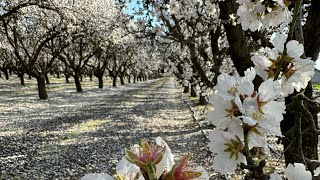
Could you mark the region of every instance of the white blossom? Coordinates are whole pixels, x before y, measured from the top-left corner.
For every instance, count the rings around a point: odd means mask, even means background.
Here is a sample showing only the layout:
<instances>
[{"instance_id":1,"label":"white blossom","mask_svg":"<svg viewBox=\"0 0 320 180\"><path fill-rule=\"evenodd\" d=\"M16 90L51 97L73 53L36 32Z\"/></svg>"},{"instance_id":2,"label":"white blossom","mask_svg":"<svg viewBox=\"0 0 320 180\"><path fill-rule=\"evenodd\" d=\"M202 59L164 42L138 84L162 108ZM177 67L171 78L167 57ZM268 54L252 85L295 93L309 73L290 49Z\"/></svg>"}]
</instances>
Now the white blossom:
<instances>
[{"instance_id":1,"label":"white blossom","mask_svg":"<svg viewBox=\"0 0 320 180\"><path fill-rule=\"evenodd\" d=\"M288 180L310 180L312 179L312 175L310 171L306 171L304 164L300 163L294 163L294 165L290 164L286 168L284 173Z\"/></svg>"},{"instance_id":2,"label":"white blossom","mask_svg":"<svg viewBox=\"0 0 320 180\"><path fill-rule=\"evenodd\" d=\"M212 131L209 135L209 137L210 141L208 145L210 150L211 151L215 154L216 154L213 161L213 167L216 171L221 173L224 174L228 172L232 172L236 169L238 164L242 163L247 164L247 162L245 156L239 151L243 150L243 147L242 140L231 134L231 133L216 129Z\"/></svg>"}]
</instances>

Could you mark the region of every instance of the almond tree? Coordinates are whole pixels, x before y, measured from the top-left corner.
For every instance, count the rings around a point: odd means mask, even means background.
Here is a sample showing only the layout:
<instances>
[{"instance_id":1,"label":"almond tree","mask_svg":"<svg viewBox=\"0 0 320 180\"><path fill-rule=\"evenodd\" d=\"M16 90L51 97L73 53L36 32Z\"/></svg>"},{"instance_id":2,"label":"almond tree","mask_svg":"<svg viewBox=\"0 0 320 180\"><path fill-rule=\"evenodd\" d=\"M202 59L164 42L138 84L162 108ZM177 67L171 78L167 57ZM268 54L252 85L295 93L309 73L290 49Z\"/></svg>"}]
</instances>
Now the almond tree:
<instances>
[{"instance_id":1,"label":"almond tree","mask_svg":"<svg viewBox=\"0 0 320 180\"><path fill-rule=\"evenodd\" d=\"M91 59L103 53L103 41L107 41L107 38L109 38L109 34L107 32L113 25L113 18L116 14L116 10L113 8L112 4L100 4L95 0L93 4L88 1L79 1L81 2L67 4L68 8L65 9L65 14L68 14L68 22L67 20L68 34L66 40L68 44L68 47L62 51L58 58L65 64L66 72L71 72L71 76L74 78L77 92L82 92L83 90L81 85L80 78L84 72L84 70Z\"/></svg>"},{"instance_id":2,"label":"almond tree","mask_svg":"<svg viewBox=\"0 0 320 180\"><path fill-rule=\"evenodd\" d=\"M50 70L59 53L58 51L51 55L46 54L46 45L51 41L60 36L65 32L61 24L62 20L56 17L60 17L59 13L55 10L39 8L38 6L28 6L19 10L19 13L15 13L14 16L6 17L2 18L3 32L6 36L8 42L13 50L18 65L22 67L22 71L36 78L37 80L38 90L40 99L47 99L48 97L45 86L45 76ZM55 21L50 19L55 16ZM22 77L23 74L19 75Z\"/></svg>"}]
</instances>

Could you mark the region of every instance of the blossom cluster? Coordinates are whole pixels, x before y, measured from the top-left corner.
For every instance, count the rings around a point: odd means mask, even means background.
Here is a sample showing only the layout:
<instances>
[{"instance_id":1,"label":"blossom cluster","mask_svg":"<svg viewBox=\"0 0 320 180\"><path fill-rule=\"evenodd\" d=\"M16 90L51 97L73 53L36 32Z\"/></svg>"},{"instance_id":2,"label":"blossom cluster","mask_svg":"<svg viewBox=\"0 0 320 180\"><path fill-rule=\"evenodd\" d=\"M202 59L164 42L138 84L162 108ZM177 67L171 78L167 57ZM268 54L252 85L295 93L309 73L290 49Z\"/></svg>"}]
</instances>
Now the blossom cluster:
<instances>
[{"instance_id":1,"label":"blossom cluster","mask_svg":"<svg viewBox=\"0 0 320 180\"><path fill-rule=\"evenodd\" d=\"M243 30L249 30L254 31L271 27L276 27L280 25L286 25L290 23L292 18L291 19L291 14L287 7L291 4L289 0L253 0L255 1L249 0L238 0L239 7L237 11L237 15L239 16L238 23L242 25Z\"/></svg>"},{"instance_id":2,"label":"blossom cluster","mask_svg":"<svg viewBox=\"0 0 320 180\"><path fill-rule=\"evenodd\" d=\"M314 69L315 63L309 58L304 59L300 57L302 57L304 53L304 46L294 39L286 43L285 42L287 38L284 34L277 34L273 40L274 49L268 48L264 49L263 53L257 53L250 58L253 62L258 75L264 80L275 77L277 69L279 65L281 69L281 73L279 79L281 86L281 94L286 97L291 94L295 91L299 92L303 89L305 89L314 74ZM284 54L284 47L287 50ZM278 64L282 62L282 64Z\"/></svg>"},{"instance_id":3,"label":"blossom cluster","mask_svg":"<svg viewBox=\"0 0 320 180\"><path fill-rule=\"evenodd\" d=\"M125 149L125 154L119 162L116 167L117 174L113 177L107 174L90 173L81 178L81 180L159 180L157 179L166 180L209 180L208 174L202 166L193 167L193 164L188 162L192 156L190 154L185 156L178 162L174 164L174 156L171 151L171 150L165 141L160 137L156 137L156 145L148 144L146 141L142 140L140 145L136 144L129 149Z\"/></svg>"},{"instance_id":4,"label":"blossom cluster","mask_svg":"<svg viewBox=\"0 0 320 180\"><path fill-rule=\"evenodd\" d=\"M267 143L263 137L266 134L281 136L280 123L283 118L283 113L285 113L285 106L284 102L276 101L280 94L281 90L280 82L269 79L263 82L259 87L257 91L255 91L253 81L256 76L256 72L254 68L246 70L244 77L236 76L231 76L225 73L219 75L217 84L215 87L216 92L212 95L211 100L214 104L214 111L208 113L208 118L211 123L216 126L209 136L210 141L209 147L212 152L216 154L213 163L215 170L221 173L225 173L234 171L239 163L247 164L246 159L246 146L248 146L252 149L257 149L255 157L261 158L269 154L269 149ZM249 138L249 142L245 142L245 138ZM222 159L225 163L221 164Z\"/></svg>"},{"instance_id":5,"label":"blossom cluster","mask_svg":"<svg viewBox=\"0 0 320 180\"><path fill-rule=\"evenodd\" d=\"M283 119L286 107L283 98L288 96L293 93L305 89L314 74L314 69L315 63L309 58L302 58L304 53L304 46L294 39L287 42L287 36L278 33L272 41L274 48L265 48L253 55L251 59L256 67L247 69L243 77L237 75L233 76L223 73L218 76L218 82L214 88L215 92L210 98L211 103L213 104L214 110L208 113L208 120L216 127L209 136L210 141L209 148L215 155L213 163L215 170L221 173L233 172L241 164L247 164L247 158L253 158L259 160L264 159L269 153L268 145L264 137L266 135L282 136L280 129L280 123ZM255 87L253 82L257 75L260 76L263 80L259 87Z\"/></svg>"}]
</instances>

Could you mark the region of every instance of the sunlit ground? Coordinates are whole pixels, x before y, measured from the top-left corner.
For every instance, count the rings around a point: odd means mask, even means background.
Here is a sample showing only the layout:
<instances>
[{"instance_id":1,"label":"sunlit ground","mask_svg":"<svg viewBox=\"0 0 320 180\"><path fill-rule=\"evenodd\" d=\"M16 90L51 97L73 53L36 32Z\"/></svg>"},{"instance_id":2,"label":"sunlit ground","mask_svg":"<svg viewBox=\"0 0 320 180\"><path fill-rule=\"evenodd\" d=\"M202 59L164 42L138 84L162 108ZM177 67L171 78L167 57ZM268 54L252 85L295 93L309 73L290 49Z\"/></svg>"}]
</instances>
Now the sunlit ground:
<instances>
[{"instance_id":1,"label":"sunlit ground","mask_svg":"<svg viewBox=\"0 0 320 180\"><path fill-rule=\"evenodd\" d=\"M185 103L180 99L181 91L175 87L175 83L172 78L167 78L132 84L128 84L114 88L111 87L111 80L105 80L104 89L98 89L98 84L95 78L92 82L86 77L82 83L84 92L78 94L72 80L67 84L64 79L50 78L51 85L47 85L49 99L39 101L35 81L26 79L26 86L21 88L19 78L15 77L7 81L0 79L0 160L0 179L77 179L87 173L92 172L103 172L113 174L117 162L124 154L124 148L139 142L143 138L149 140L159 136L163 137L172 149L177 158L188 153L193 153L195 162L205 166L214 175L210 168L212 158L207 148L207 141L191 117L191 113Z\"/></svg>"}]
</instances>

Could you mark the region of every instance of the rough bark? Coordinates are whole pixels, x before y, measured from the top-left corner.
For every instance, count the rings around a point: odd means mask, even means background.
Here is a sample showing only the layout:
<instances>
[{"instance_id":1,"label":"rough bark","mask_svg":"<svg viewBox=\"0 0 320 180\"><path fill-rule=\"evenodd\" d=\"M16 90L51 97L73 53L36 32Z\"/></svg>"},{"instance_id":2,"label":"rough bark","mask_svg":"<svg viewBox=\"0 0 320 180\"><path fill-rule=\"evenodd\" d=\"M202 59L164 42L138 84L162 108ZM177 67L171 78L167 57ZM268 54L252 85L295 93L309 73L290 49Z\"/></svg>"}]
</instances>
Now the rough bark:
<instances>
[{"instance_id":1,"label":"rough bark","mask_svg":"<svg viewBox=\"0 0 320 180\"><path fill-rule=\"evenodd\" d=\"M196 71L197 75L199 75L200 76L203 83L208 87L213 88L214 85L208 78L205 71L203 70L202 66L198 60L198 55L197 53L195 44L191 43L187 45L190 51L190 59L193 65L193 70Z\"/></svg>"},{"instance_id":2,"label":"rough bark","mask_svg":"<svg viewBox=\"0 0 320 180\"><path fill-rule=\"evenodd\" d=\"M97 76L99 84L98 85L99 88L103 88L103 75L99 76Z\"/></svg>"},{"instance_id":3,"label":"rough bark","mask_svg":"<svg viewBox=\"0 0 320 180\"><path fill-rule=\"evenodd\" d=\"M46 89L45 77L43 76L38 76L40 77L36 77L37 81L38 91L40 100L41 99L47 99L48 97L48 95Z\"/></svg>"},{"instance_id":4,"label":"rough bark","mask_svg":"<svg viewBox=\"0 0 320 180\"><path fill-rule=\"evenodd\" d=\"M189 93L189 86L184 86L184 91L182 92L186 93Z\"/></svg>"},{"instance_id":5,"label":"rough bark","mask_svg":"<svg viewBox=\"0 0 320 180\"><path fill-rule=\"evenodd\" d=\"M313 61L317 59L320 51L320 8L319 10L320 5L320 1L318 0L311 0L311 5L310 9L308 13L307 21L303 28L304 38L305 42L304 47L306 56L308 57L312 57Z\"/></svg>"},{"instance_id":6,"label":"rough bark","mask_svg":"<svg viewBox=\"0 0 320 180\"><path fill-rule=\"evenodd\" d=\"M199 100L199 105L207 105L208 102L207 101L206 97L202 95L200 95Z\"/></svg>"},{"instance_id":7,"label":"rough bark","mask_svg":"<svg viewBox=\"0 0 320 180\"><path fill-rule=\"evenodd\" d=\"M249 67L253 66L249 52L247 40L244 32L240 24L238 24L234 26L230 23L225 23L224 26L227 35L227 39L229 43L229 52L235 66L239 74L243 76L244 75L244 71ZM219 7L221 12L220 15L221 20L224 21L228 22L230 18L229 15L234 14L236 14L238 8L238 4L233 0L229 0L227 1L223 1L219 2Z\"/></svg>"},{"instance_id":8,"label":"rough bark","mask_svg":"<svg viewBox=\"0 0 320 180\"><path fill-rule=\"evenodd\" d=\"M82 92L83 90L81 85L80 76L77 74L75 74L74 77L76 88L77 92Z\"/></svg>"},{"instance_id":9,"label":"rough bark","mask_svg":"<svg viewBox=\"0 0 320 180\"><path fill-rule=\"evenodd\" d=\"M303 28L304 44L305 53L306 57L311 57L313 61L317 60L320 50L320 8L319 10L320 4L320 0L312 0L310 9L308 12L307 22ZM305 132L302 136L302 149L306 158L315 160L319 160L318 153L318 135L309 130ZM313 117L312 121L318 129L318 123L317 112L314 107L308 106L306 103L306 108L310 111ZM313 93L312 85L310 81L305 91L305 95L309 98L312 98ZM302 121L302 126L303 132L311 126L304 121ZM308 169L312 171L317 167L315 164L308 164ZM318 176L317 179L320 179Z\"/></svg>"},{"instance_id":10,"label":"rough bark","mask_svg":"<svg viewBox=\"0 0 320 180\"><path fill-rule=\"evenodd\" d=\"M18 75L20 79L20 82L21 86L25 86L24 74L20 74Z\"/></svg>"},{"instance_id":11,"label":"rough bark","mask_svg":"<svg viewBox=\"0 0 320 180\"><path fill-rule=\"evenodd\" d=\"M115 76L112 77L113 81L113 87L116 87L117 85L116 80L117 82L117 77Z\"/></svg>"},{"instance_id":12,"label":"rough bark","mask_svg":"<svg viewBox=\"0 0 320 180\"><path fill-rule=\"evenodd\" d=\"M128 75L128 83L131 83L131 77L132 76Z\"/></svg>"},{"instance_id":13,"label":"rough bark","mask_svg":"<svg viewBox=\"0 0 320 180\"><path fill-rule=\"evenodd\" d=\"M70 83L68 74L65 74L65 77L66 83Z\"/></svg>"},{"instance_id":14,"label":"rough bark","mask_svg":"<svg viewBox=\"0 0 320 180\"><path fill-rule=\"evenodd\" d=\"M45 78L46 84L50 84L50 82L49 78L47 74L45 74Z\"/></svg>"},{"instance_id":15,"label":"rough bark","mask_svg":"<svg viewBox=\"0 0 320 180\"><path fill-rule=\"evenodd\" d=\"M2 70L3 74L4 73L6 81L7 80L9 80L9 74L7 69L5 68L3 69Z\"/></svg>"},{"instance_id":16,"label":"rough bark","mask_svg":"<svg viewBox=\"0 0 320 180\"><path fill-rule=\"evenodd\" d=\"M191 89L190 87L191 91L191 94L190 92L191 97L197 97L196 89L195 85L191 85Z\"/></svg>"},{"instance_id":17,"label":"rough bark","mask_svg":"<svg viewBox=\"0 0 320 180\"><path fill-rule=\"evenodd\" d=\"M124 83L124 79L123 75L118 76L120 77L120 81L121 85L122 85L126 84Z\"/></svg>"},{"instance_id":18,"label":"rough bark","mask_svg":"<svg viewBox=\"0 0 320 180\"><path fill-rule=\"evenodd\" d=\"M314 160L318 160L318 135L314 133L310 130L310 124L305 121L301 121L301 129L302 133L301 144L298 144L297 139L300 139L296 136L297 130L288 137L283 138L284 149L288 150L284 153L286 164L297 162L304 162L305 158ZM297 39L300 43L304 44L305 54L306 57L311 57L315 61L318 57L320 49L320 13L319 9L320 5L320 1L316 0L312 0L310 9L308 13L307 21L304 27L302 33L301 24L301 16L299 16L295 30L294 39ZM285 115L284 114L284 119L281 123L281 128L282 132L287 132L296 126L296 124L293 120L296 115L293 108L293 112L287 111ZM318 128L318 123L317 112L314 107L307 104L305 104L306 107L312 115L313 117L309 119ZM305 94L308 98L312 98L313 91L311 82L310 82L305 90ZM317 166L314 164L308 163L307 168L312 172ZM286 104L292 103L291 97L287 97L286 100ZM303 153L302 157L299 152ZM320 180L320 177L316 178Z\"/></svg>"}]
</instances>

